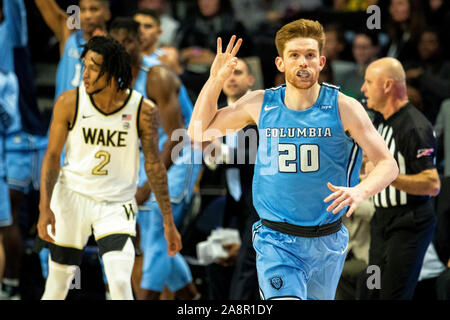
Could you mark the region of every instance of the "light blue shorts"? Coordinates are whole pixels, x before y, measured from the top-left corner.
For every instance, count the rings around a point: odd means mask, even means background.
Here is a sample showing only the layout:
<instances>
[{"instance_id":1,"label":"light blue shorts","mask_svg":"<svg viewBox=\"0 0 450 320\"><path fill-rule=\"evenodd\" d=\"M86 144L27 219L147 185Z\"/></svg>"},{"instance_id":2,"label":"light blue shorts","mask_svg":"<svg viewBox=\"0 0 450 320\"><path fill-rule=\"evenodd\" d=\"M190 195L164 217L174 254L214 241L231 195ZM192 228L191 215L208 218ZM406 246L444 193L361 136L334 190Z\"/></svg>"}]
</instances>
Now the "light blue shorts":
<instances>
[{"instance_id":1,"label":"light blue shorts","mask_svg":"<svg viewBox=\"0 0 450 320\"><path fill-rule=\"evenodd\" d=\"M173 257L169 257L167 242L164 236L163 218L158 205L156 202L151 202L151 211L144 210L140 210L137 217L137 222L140 229L140 242L144 257L142 272L141 288L154 291L161 292L165 285L172 291L176 291L184 287L192 281L192 276L188 265L180 253L178 253ZM183 218L186 207L185 202L174 204L172 202L172 209L175 221L178 221Z\"/></svg>"},{"instance_id":2,"label":"light blue shorts","mask_svg":"<svg viewBox=\"0 0 450 320\"><path fill-rule=\"evenodd\" d=\"M4 227L8 226L12 224L11 211L9 193L9 188L4 178L0 178L0 227Z\"/></svg>"},{"instance_id":3,"label":"light blue shorts","mask_svg":"<svg viewBox=\"0 0 450 320\"><path fill-rule=\"evenodd\" d=\"M23 133L19 133L19 134L11 136L6 139L6 150L5 154L6 158L7 178L8 183L11 188L18 190L24 193L28 193L30 189L39 190L40 186L40 175L43 158L45 154L45 142L46 137L38 137Z\"/></svg>"},{"instance_id":4,"label":"light blue shorts","mask_svg":"<svg viewBox=\"0 0 450 320\"><path fill-rule=\"evenodd\" d=\"M253 245L257 254L256 263L261 299L291 299L314 300L334 300L335 293L341 274L347 253L348 237L348 232L344 225L336 233L326 236L311 238L301 237L284 234L263 226L259 220L253 226Z\"/></svg>"},{"instance_id":5,"label":"light blue shorts","mask_svg":"<svg viewBox=\"0 0 450 320\"><path fill-rule=\"evenodd\" d=\"M164 236L164 231L162 215L154 194L153 192L151 197L144 205L139 207L139 212L137 216L137 220L140 230L141 237L140 242L144 257L142 272L141 288L154 291L161 292L165 284L172 291L176 291L184 287L192 281L192 276L188 265L180 253L178 253L173 257L169 257L167 242ZM168 185L174 221L179 231L183 223L192 195L194 187L201 169L201 165L197 164L192 164L186 161L191 155L187 152L182 158L178 158L175 164L172 165L168 171ZM142 182L145 178L145 173L141 169L140 176ZM143 161L143 157L141 152L141 166Z\"/></svg>"}]
</instances>

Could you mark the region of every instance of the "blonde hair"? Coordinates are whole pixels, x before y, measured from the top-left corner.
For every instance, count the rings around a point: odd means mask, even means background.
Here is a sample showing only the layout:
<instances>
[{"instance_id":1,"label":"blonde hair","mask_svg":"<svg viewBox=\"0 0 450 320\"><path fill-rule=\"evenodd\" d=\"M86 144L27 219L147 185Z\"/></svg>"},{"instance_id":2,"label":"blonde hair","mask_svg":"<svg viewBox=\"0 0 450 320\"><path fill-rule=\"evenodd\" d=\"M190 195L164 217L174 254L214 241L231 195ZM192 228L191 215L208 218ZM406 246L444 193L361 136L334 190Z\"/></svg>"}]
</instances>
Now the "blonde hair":
<instances>
[{"instance_id":1,"label":"blonde hair","mask_svg":"<svg viewBox=\"0 0 450 320\"><path fill-rule=\"evenodd\" d=\"M306 19L300 19L289 23L285 25L276 33L275 42L279 57L282 57L287 42L295 38L311 38L317 40L319 47L319 53L322 54L322 49L325 43L325 35L323 27L318 21L314 21Z\"/></svg>"}]
</instances>

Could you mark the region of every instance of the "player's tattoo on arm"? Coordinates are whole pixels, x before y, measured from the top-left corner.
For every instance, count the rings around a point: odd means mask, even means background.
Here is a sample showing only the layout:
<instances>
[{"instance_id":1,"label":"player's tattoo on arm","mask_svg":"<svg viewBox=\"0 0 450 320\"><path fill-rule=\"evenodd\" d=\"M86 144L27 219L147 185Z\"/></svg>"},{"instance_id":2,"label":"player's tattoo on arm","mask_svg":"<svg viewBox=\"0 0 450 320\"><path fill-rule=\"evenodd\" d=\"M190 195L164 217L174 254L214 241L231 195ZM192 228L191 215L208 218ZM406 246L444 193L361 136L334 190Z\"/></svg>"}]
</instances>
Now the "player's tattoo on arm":
<instances>
[{"instance_id":1,"label":"player's tattoo on arm","mask_svg":"<svg viewBox=\"0 0 450 320\"><path fill-rule=\"evenodd\" d=\"M180 89L180 83L176 75L164 66L155 66L148 71L147 84L147 94L158 105L160 123L167 136L171 137L173 132L178 129L185 128L178 98ZM172 149L180 142L172 139L167 139L164 144L160 154L162 160L167 170L169 169L175 160Z\"/></svg>"},{"instance_id":2,"label":"player's tattoo on arm","mask_svg":"<svg viewBox=\"0 0 450 320\"><path fill-rule=\"evenodd\" d=\"M41 175L41 190L40 205L39 203L40 208L46 208L50 206L50 202L54 188L57 182L59 176L60 168L59 164L60 156L54 155L48 152L47 152L44 158L42 166Z\"/></svg>"},{"instance_id":3,"label":"player's tattoo on arm","mask_svg":"<svg viewBox=\"0 0 450 320\"><path fill-rule=\"evenodd\" d=\"M159 155L158 142L158 129L159 125L158 110L155 106L143 105L140 116L140 136L142 148L145 158L145 169L151 188L155 195L164 218L171 217L171 206L168 188L167 171Z\"/></svg>"},{"instance_id":4,"label":"player's tattoo on arm","mask_svg":"<svg viewBox=\"0 0 450 320\"><path fill-rule=\"evenodd\" d=\"M48 169L45 175L45 187L47 199L51 199L51 196L53 192L54 187L57 181L59 174L59 169L49 168L51 169Z\"/></svg>"}]
</instances>

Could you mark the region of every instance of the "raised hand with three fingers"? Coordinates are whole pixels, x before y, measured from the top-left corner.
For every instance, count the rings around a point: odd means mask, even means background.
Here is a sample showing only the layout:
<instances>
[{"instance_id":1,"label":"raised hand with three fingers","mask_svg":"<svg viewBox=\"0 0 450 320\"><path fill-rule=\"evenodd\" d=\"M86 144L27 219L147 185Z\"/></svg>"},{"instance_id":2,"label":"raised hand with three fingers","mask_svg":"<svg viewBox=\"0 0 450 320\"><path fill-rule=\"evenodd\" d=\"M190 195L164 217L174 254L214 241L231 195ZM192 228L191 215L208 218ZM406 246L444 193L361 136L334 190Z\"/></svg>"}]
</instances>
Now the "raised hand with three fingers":
<instances>
[{"instance_id":1,"label":"raised hand with three fingers","mask_svg":"<svg viewBox=\"0 0 450 320\"><path fill-rule=\"evenodd\" d=\"M242 38L238 39L235 44L236 38L237 36L233 35L230 40L225 51L226 52L222 52L222 39L219 37L217 40L217 53L210 70L210 76L219 80L224 81L231 75L235 68L237 64L237 60L236 55L242 43Z\"/></svg>"}]
</instances>

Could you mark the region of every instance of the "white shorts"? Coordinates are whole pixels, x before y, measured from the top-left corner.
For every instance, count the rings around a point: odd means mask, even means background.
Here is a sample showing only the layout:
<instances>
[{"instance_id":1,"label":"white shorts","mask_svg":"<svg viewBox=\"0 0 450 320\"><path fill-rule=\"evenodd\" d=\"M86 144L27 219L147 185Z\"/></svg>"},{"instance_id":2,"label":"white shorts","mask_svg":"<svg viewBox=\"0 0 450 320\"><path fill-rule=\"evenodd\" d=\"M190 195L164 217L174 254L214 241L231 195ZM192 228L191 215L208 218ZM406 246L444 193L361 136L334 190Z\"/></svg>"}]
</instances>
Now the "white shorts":
<instances>
[{"instance_id":1,"label":"white shorts","mask_svg":"<svg viewBox=\"0 0 450 320\"><path fill-rule=\"evenodd\" d=\"M100 242L107 237L121 235L135 237L136 231L136 215L138 208L134 198L126 202L100 202L75 192L62 183L59 182L55 185L51 201L50 207L55 215L55 235L52 235L55 241L54 245L60 247L81 250L85 247L92 233L100 247Z\"/></svg>"}]
</instances>

